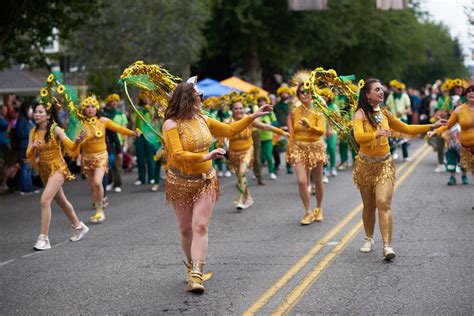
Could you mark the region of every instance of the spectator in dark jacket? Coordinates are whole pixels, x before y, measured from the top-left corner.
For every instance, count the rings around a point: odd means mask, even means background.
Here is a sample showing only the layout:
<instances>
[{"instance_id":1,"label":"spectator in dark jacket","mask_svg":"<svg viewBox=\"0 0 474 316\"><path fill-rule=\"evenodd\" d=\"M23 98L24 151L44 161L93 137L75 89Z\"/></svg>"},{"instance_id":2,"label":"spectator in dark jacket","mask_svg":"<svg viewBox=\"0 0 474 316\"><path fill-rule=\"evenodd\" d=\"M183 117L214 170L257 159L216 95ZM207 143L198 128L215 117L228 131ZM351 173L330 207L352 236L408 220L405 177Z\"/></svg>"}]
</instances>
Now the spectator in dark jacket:
<instances>
[{"instance_id":1,"label":"spectator in dark jacket","mask_svg":"<svg viewBox=\"0 0 474 316\"><path fill-rule=\"evenodd\" d=\"M32 117L32 105L28 102L24 102L21 106L15 129L17 145L15 149L17 153L18 161L20 165L19 184L18 182L20 193L24 195L33 193L35 191L33 187L32 180L32 169L31 165L25 162L26 156L27 146L28 148L30 130L33 128L34 124L31 119Z\"/></svg>"}]
</instances>

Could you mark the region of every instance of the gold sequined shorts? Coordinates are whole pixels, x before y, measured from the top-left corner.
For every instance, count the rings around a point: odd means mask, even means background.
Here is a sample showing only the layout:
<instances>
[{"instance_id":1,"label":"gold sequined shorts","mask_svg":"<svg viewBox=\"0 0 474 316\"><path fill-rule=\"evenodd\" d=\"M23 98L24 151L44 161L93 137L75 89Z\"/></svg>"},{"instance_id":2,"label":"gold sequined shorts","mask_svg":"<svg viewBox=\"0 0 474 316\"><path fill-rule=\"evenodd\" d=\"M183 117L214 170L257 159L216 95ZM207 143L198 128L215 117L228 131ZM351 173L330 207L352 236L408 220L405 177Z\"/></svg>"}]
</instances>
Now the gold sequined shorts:
<instances>
[{"instance_id":1,"label":"gold sequined shorts","mask_svg":"<svg viewBox=\"0 0 474 316\"><path fill-rule=\"evenodd\" d=\"M230 169L234 171L234 172L238 172L239 168L242 163L246 163L250 169L251 168L253 167L254 153L253 146L252 146L248 148L248 149L240 151L230 151L228 152L229 158L228 162Z\"/></svg>"},{"instance_id":2,"label":"gold sequined shorts","mask_svg":"<svg viewBox=\"0 0 474 316\"><path fill-rule=\"evenodd\" d=\"M287 154L286 158L289 163L294 166L300 161L306 168L311 169L316 167L319 162L327 163L326 146L324 142L321 140L314 142L309 142L295 141L291 143L288 147Z\"/></svg>"},{"instance_id":3,"label":"gold sequined shorts","mask_svg":"<svg viewBox=\"0 0 474 316\"><path fill-rule=\"evenodd\" d=\"M215 169L210 170L207 174L203 174L200 176L188 175L184 175L179 172L169 167L166 178L166 201L174 207L183 207L192 208L195 202L196 202L205 194L210 194L213 201L217 201L220 189Z\"/></svg>"},{"instance_id":4,"label":"gold sequined shorts","mask_svg":"<svg viewBox=\"0 0 474 316\"><path fill-rule=\"evenodd\" d=\"M74 175L71 173L65 161L59 160L54 160L56 161L41 162L40 160L39 167L39 171L40 177L44 185L46 185L48 181L49 178L54 175L55 172L58 171L64 176L65 180L70 181L74 179L75 179Z\"/></svg>"},{"instance_id":5,"label":"gold sequined shorts","mask_svg":"<svg viewBox=\"0 0 474 316\"><path fill-rule=\"evenodd\" d=\"M395 163L390 153L383 157L372 157L359 153L356 158L353 171L353 180L357 189L366 191L367 190L374 191L377 184L380 184L390 180L394 186L395 182Z\"/></svg>"},{"instance_id":6,"label":"gold sequined shorts","mask_svg":"<svg viewBox=\"0 0 474 316\"><path fill-rule=\"evenodd\" d=\"M82 153L81 166L81 170L83 174L87 177L92 176L93 178L95 170L99 168L103 169L107 174L108 170L108 152L106 151L95 153Z\"/></svg>"},{"instance_id":7,"label":"gold sequined shorts","mask_svg":"<svg viewBox=\"0 0 474 316\"><path fill-rule=\"evenodd\" d=\"M461 156L460 163L467 171L474 172L474 154L467 149L467 148L463 146L461 150Z\"/></svg>"}]
</instances>

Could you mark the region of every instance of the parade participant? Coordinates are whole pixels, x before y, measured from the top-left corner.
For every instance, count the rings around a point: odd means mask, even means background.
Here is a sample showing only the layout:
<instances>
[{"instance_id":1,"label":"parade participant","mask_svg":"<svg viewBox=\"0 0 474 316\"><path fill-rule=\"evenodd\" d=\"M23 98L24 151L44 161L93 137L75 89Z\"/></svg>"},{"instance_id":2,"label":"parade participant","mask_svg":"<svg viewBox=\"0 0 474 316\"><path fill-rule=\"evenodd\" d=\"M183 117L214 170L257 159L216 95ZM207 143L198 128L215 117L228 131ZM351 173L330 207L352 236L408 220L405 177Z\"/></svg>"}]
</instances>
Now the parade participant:
<instances>
[{"instance_id":1,"label":"parade participant","mask_svg":"<svg viewBox=\"0 0 474 316\"><path fill-rule=\"evenodd\" d=\"M462 146L460 162L463 168L462 180L463 184L468 184L468 180L466 172L470 172L474 174L474 85L470 85L466 90L465 95L468 102L458 107L452 112L447 126L443 126L427 135L432 136L440 135L445 131L453 127L458 122L461 128L460 135L460 141ZM454 180L452 184L456 182L454 177Z\"/></svg>"},{"instance_id":2,"label":"parade participant","mask_svg":"<svg viewBox=\"0 0 474 316\"><path fill-rule=\"evenodd\" d=\"M120 152L115 155L113 164L111 170L113 171L110 173L113 183L113 187L115 192L120 193L122 190L122 176L123 154L124 148L128 147L127 137L123 137L119 132L117 135L120 145ZM125 128L128 124L128 119L126 114L121 111L118 107L120 100L120 96L114 93L108 96L105 100L106 107L105 110L106 116L112 120L115 123Z\"/></svg>"},{"instance_id":3,"label":"parade participant","mask_svg":"<svg viewBox=\"0 0 474 316\"><path fill-rule=\"evenodd\" d=\"M387 98L386 104L393 115L404 123L408 123L408 115L411 115L411 103L410 98L406 92L404 91L406 87L403 83L397 80L391 80L389 84L392 91ZM408 145L408 139L405 138L404 135L397 135L397 137L394 136L392 142L391 150L394 160L398 157L396 150L399 144L401 144L403 158L404 162L409 160Z\"/></svg>"},{"instance_id":4,"label":"parade participant","mask_svg":"<svg viewBox=\"0 0 474 316\"><path fill-rule=\"evenodd\" d=\"M268 124L266 124L256 120L243 131L229 138L229 164L231 168L236 174L238 182L237 184L238 194L236 208L239 210L245 209L249 207L253 204L253 200L248 189L247 174L248 169L252 167L253 163L253 151L252 128L262 129L264 130L271 131L283 136L289 136L289 134L281 129ZM235 122L245 118L243 105L241 101L235 101L231 106L233 122Z\"/></svg>"},{"instance_id":5,"label":"parade participant","mask_svg":"<svg viewBox=\"0 0 474 316\"><path fill-rule=\"evenodd\" d=\"M29 142L26 155L28 162L35 166L38 157L39 163L39 171L41 179L45 187L41 197L41 227L40 234L34 248L36 250L46 250L51 248L50 242L48 236L51 219L51 203L53 199L57 202L71 222L73 231L73 235L69 241L80 241L89 230L87 226L77 218L74 208L65 196L62 186L65 180L71 180L75 178L70 172L63 157L63 148L73 151L88 135L83 130L73 143L67 136L61 127L55 106L50 103L46 105L39 103L34 108L34 118L36 125L30 132Z\"/></svg>"},{"instance_id":6,"label":"parade participant","mask_svg":"<svg viewBox=\"0 0 474 316\"><path fill-rule=\"evenodd\" d=\"M277 178L275 171L275 166L273 158L273 131L259 129L260 146L261 154L259 158L262 165L266 162L267 164L270 180L276 180ZM264 123L273 125L274 124L278 124L274 113L272 112L266 115L262 116L259 120ZM257 100L259 108L260 107L267 105L268 101L266 97L259 97Z\"/></svg>"},{"instance_id":7,"label":"parade participant","mask_svg":"<svg viewBox=\"0 0 474 316\"><path fill-rule=\"evenodd\" d=\"M329 166L325 166L328 168L328 174L331 176L337 176L336 159L336 152L337 134L336 130L332 128L330 122L328 122L327 129L327 133L325 138L326 146L327 144L326 152L328 156L329 160ZM329 110L336 112L340 111L339 110L337 105L334 101L334 93L328 88L324 88L319 91L319 95L321 95L325 101L327 105Z\"/></svg>"},{"instance_id":8,"label":"parade participant","mask_svg":"<svg viewBox=\"0 0 474 316\"><path fill-rule=\"evenodd\" d=\"M155 182L154 178L155 172L154 173L155 162L153 158L155 153L153 145L145 137L143 134L135 139L135 147L137 160L138 174L138 178L134 184L137 185L143 185L147 183L147 176L148 178L148 183L153 185ZM137 111L133 113L131 117L133 121L135 128L143 131L145 123L142 119L142 117L149 122L152 120L152 112L149 98L147 97L145 93L141 92L139 96L139 101Z\"/></svg>"},{"instance_id":9,"label":"parade participant","mask_svg":"<svg viewBox=\"0 0 474 316\"><path fill-rule=\"evenodd\" d=\"M201 101L194 85L189 83L180 83L175 89L165 111L165 121L163 127L164 144L166 149L167 155L166 199L174 208L180 231L182 249L188 261L189 268L187 272L188 285L187 290L191 292L200 293L204 292L203 279L203 268L208 250L208 227L213 208L219 194L219 185L215 170L212 166L212 159L222 159L226 151L220 147L209 152L213 136L220 137L231 137L243 131L257 118L268 113L273 109L270 105L263 106L254 113L230 125L221 123L216 120L201 115Z\"/></svg>"},{"instance_id":10,"label":"parade participant","mask_svg":"<svg viewBox=\"0 0 474 316\"><path fill-rule=\"evenodd\" d=\"M392 218L391 203L395 180L395 164L390 152L388 139L391 135L391 130L410 135L414 135L428 132L432 128L447 124L447 120L440 120L430 125L406 125L393 114L379 106L384 101L384 92L380 81L376 79L370 79L364 84L362 80L359 86L361 87L357 109L354 115L353 123L355 139L360 147L359 153L356 159L353 172L353 179L356 187L360 192L363 203L363 220L366 238L363 245L360 249L361 252L371 252L374 245L374 229L376 218L376 209L379 209L379 222L383 243L383 258L390 261L396 256L391 244L392 240Z\"/></svg>"},{"instance_id":11,"label":"parade participant","mask_svg":"<svg viewBox=\"0 0 474 316\"><path fill-rule=\"evenodd\" d=\"M277 91L277 95L280 99L280 101L274 105L274 112L278 123L278 127L288 132L287 119L288 115L291 105L290 105L292 97L292 89L286 84L282 84ZM286 152L287 146L282 142L282 146L274 145L273 148L273 155L275 163L275 169L277 172L280 164L280 152ZM287 174L291 174L293 173L291 165L287 161L286 164Z\"/></svg>"},{"instance_id":12,"label":"parade participant","mask_svg":"<svg viewBox=\"0 0 474 316\"><path fill-rule=\"evenodd\" d=\"M90 217L90 222L98 224L104 222L106 218L103 209L103 205L104 191L102 185L103 177L108 171L108 156L105 135L106 129L129 136L135 135L136 136L140 135L139 132L135 132L119 125L118 125L111 120L105 117L101 117L99 113L100 107L98 100L93 95L84 99L81 105L82 113L85 117L83 123L84 127L88 133L88 137L81 146L82 161L81 162L81 169L87 180L91 193L96 214Z\"/></svg>"},{"instance_id":13,"label":"parade participant","mask_svg":"<svg viewBox=\"0 0 474 316\"><path fill-rule=\"evenodd\" d=\"M305 209L305 214L299 223L302 225L308 225L315 221L323 221L323 211L321 208L324 191L322 179L324 166L327 161L325 145L322 138L326 131L326 120L324 116L312 103L312 98L310 93L304 89L302 82L297 87L297 97L302 105L295 107L293 111L288 114L288 126L290 134L290 142L288 147L287 158L288 162L294 166L298 183L299 194ZM311 213L310 202L310 196L311 174L314 182L317 206Z\"/></svg>"}]
</instances>

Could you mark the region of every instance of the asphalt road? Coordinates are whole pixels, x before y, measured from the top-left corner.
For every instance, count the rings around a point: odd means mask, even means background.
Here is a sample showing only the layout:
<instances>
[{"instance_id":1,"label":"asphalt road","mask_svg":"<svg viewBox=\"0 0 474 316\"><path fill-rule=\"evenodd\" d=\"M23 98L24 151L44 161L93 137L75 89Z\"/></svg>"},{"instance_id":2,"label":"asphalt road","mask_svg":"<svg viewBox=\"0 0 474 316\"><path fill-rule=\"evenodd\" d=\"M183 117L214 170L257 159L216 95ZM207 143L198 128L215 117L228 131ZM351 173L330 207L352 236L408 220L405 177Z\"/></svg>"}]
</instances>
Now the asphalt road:
<instances>
[{"instance_id":1,"label":"asphalt road","mask_svg":"<svg viewBox=\"0 0 474 316\"><path fill-rule=\"evenodd\" d=\"M220 315L250 313L265 315L273 313L306 314L474 314L473 264L474 252L474 184L466 185L446 186L448 174L435 174L436 156L421 140L411 145L412 161L398 164L398 185L393 199L394 229L393 245L398 257L390 263L382 261L380 233L376 229L376 249L367 255L359 252L364 235L360 228L360 196L353 186L350 169L342 172L326 186L324 203L325 217L323 222L301 227L298 223L303 214L294 175L281 174L276 181L267 180L267 186L258 186L250 179L255 204L249 209L240 212L234 209L235 178L221 180L221 195L214 211L210 227L210 248L206 269L214 272L214 276L206 285L206 293L198 296L185 292L184 271L177 227L173 211L165 204L164 191L150 192L147 186L134 187L135 174L126 174L122 194L110 193L106 224L94 226L84 240L73 244L67 241L71 234L69 223L58 207L54 205L50 236L53 248L45 252L33 252L32 248L39 231L39 195L25 197L13 194L0 195L0 314L205 314ZM86 220L93 213L87 186L84 179L65 184L65 191L81 219Z\"/></svg>"}]
</instances>

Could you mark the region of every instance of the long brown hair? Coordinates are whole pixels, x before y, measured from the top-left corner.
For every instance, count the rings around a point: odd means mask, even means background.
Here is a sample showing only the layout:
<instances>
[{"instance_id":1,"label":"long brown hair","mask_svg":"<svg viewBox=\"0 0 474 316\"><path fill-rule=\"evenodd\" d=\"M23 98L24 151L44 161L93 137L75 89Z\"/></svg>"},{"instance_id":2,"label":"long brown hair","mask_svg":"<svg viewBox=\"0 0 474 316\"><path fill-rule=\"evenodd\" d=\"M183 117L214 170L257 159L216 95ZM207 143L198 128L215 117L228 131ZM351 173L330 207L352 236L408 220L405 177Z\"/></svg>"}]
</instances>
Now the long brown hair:
<instances>
[{"instance_id":1,"label":"long brown hair","mask_svg":"<svg viewBox=\"0 0 474 316\"><path fill-rule=\"evenodd\" d=\"M193 84L187 83L179 83L175 89L172 95L168 106L165 111L165 119L181 120L185 120L190 119L194 116L195 112L194 106L196 102L196 95L195 90Z\"/></svg>"},{"instance_id":2,"label":"long brown hair","mask_svg":"<svg viewBox=\"0 0 474 316\"><path fill-rule=\"evenodd\" d=\"M49 109L48 109L47 105L46 105L42 103L37 103L36 105L35 103L33 110L35 111L38 106L42 106L50 117L47 124L46 131L44 138L45 142L47 143L50 139L50 130L53 124L56 123L59 127L63 128L63 125L60 120L59 117L58 111L55 103L51 105Z\"/></svg>"},{"instance_id":3,"label":"long brown hair","mask_svg":"<svg viewBox=\"0 0 474 316\"><path fill-rule=\"evenodd\" d=\"M356 110L361 109L362 109L366 117L371 125L375 128L377 128L377 122L375 121L373 108L372 108L367 97L367 93L369 93L374 83L380 83L380 80L376 79L372 78L374 79L369 79L365 82L364 86L360 89L358 102L358 106Z\"/></svg>"}]
</instances>

